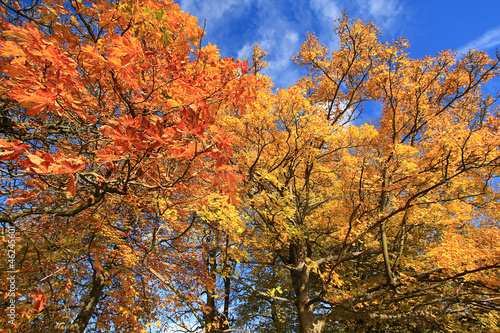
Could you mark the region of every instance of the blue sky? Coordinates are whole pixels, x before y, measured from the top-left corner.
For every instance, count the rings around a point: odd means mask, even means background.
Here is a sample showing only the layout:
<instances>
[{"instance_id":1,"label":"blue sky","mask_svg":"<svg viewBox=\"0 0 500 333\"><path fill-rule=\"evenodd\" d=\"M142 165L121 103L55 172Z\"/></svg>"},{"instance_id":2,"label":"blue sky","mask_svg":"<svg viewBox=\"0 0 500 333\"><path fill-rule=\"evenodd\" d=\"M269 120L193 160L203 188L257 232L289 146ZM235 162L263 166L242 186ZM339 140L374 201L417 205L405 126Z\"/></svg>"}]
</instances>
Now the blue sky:
<instances>
[{"instance_id":1,"label":"blue sky","mask_svg":"<svg viewBox=\"0 0 500 333\"><path fill-rule=\"evenodd\" d=\"M268 59L270 66L265 72L271 77L276 86L285 88L294 83L304 73L289 59L298 51L308 32L315 32L322 43L332 49L336 48L337 39L333 32L335 18L341 15L344 9L350 18L361 18L366 21L372 20L382 31L382 40L391 40L403 35L410 41L409 53L412 58L417 58L427 55L433 55L444 49L464 51L470 48L485 50L494 58L495 49L500 47L500 0L432 0L403 1L399 0L302 0L176 0L184 11L198 17L201 26L206 18L206 33L204 43L216 44L221 51L221 55L227 57L248 58L251 54L251 49L254 44L258 43L271 54ZM492 90L500 90L497 83Z\"/></svg>"}]
</instances>

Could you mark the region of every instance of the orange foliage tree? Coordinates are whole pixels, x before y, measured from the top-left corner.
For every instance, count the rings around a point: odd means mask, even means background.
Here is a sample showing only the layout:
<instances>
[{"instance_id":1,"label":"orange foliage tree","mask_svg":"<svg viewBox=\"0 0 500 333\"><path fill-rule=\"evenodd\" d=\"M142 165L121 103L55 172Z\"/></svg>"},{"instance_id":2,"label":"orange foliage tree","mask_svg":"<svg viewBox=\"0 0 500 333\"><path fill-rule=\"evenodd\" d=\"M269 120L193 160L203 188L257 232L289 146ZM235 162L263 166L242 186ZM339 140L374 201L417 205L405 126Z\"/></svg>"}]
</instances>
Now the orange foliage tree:
<instances>
[{"instance_id":1,"label":"orange foliage tree","mask_svg":"<svg viewBox=\"0 0 500 333\"><path fill-rule=\"evenodd\" d=\"M4 228L16 227L15 265L2 264L6 271L15 271L15 321L1 315L1 330L16 332L24 331L109 332L139 332L153 325L182 317L182 308L190 312L203 328L207 325L203 317L206 305L198 296L211 282L204 265L203 244L190 241L199 238L202 220L197 216L210 201L227 201L219 192L228 194L230 203L235 200L236 172L229 163L231 140L221 131L217 114L228 108L243 110L250 101L256 84L245 63L221 57L214 45L200 46L204 32L195 19L170 1L80 1L48 0L32 2L24 8L16 1L3 1L0 10L0 68L2 75L0 86L0 146L1 200L0 221ZM9 281L4 273L0 283L8 306ZM3 237L6 252L9 239Z\"/></svg>"}]
</instances>

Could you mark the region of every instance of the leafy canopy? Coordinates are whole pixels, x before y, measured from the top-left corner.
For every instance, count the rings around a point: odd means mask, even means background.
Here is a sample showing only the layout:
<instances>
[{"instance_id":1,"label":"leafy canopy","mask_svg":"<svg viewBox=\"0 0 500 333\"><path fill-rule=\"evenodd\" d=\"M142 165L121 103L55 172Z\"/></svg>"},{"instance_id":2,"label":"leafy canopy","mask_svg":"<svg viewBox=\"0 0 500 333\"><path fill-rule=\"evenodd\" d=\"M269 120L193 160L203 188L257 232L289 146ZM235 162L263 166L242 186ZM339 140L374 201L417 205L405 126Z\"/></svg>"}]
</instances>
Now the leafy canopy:
<instances>
[{"instance_id":1,"label":"leafy canopy","mask_svg":"<svg viewBox=\"0 0 500 333\"><path fill-rule=\"evenodd\" d=\"M263 74L267 52L255 45L252 62L222 58L214 45L201 46L204 32L195 19L170 1L107 1L45 0L26 4L5 0L0 8L0 196L0 222L4 230L15 226L15 261L4 261L2 272L16 271L16 291L11 294L6 272L0 281L7 305L15 299L16 318L0 317L0 328L6 331L127 332L174 330L182 332L299 332L303 333L371 331L465 331L473 328L486 332L498 330L500 289L499 219L500 119L495 97L484 95L481 86L498 76L498 61L477 50L460 56L449 50L420 59L409 58L406 39L383 43L374 24L340 17L335 32L340 38L338 49L330 51L311 33L293 60L310 72L290 88L273 91L271 80ZM367 102L381 107L380 118L373 124L355 125ZM5 254L12 248L4 231L2 242Z\"/></svg>"}]
</instances>

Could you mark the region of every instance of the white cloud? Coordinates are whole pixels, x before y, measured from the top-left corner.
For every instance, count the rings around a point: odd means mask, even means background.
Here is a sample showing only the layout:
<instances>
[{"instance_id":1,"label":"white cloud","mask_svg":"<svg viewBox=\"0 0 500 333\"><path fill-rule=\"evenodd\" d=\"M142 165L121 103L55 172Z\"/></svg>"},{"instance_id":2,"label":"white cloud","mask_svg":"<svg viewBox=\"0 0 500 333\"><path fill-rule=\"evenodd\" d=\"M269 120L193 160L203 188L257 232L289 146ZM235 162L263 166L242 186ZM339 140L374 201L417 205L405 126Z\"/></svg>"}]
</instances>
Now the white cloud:
<instances>
[{"instance_id":1,"label":"white cloud","mask_svg":"<svg viewBox=\"0 0 500 333\"><path fill-rule=\"evenodd\" d=\"M494 29L488 31L480 37L459 48L459 53L467 53L470 49L479 50L485 50L490 49L499 45L500 45L500 25Z\"/></svg>"},{"instance_id":2,"label":"white cloud","mask_svg":"<svg viewBox=\"0 0 500 333\"><path fill-rule=\"evenodd\" d=\"M262 71L274 78L273 81L277 87L281 87L285 88L290 84L296 81L300 76L298 68L293 63L290 57L298 51L300 45L299 34L291 29L287 29L279 24L274 25L269 22L266 27L257 32L258 38L252 44L248 43L238 50L238 57L242 59L251 57L252 50L252 46L258 43L261 48L269 52L269 56L265 59L270 65Z\"/></svg>"},{"instance_id":3,"label":"white cloud","mask_svg":"<svg viewBox=\"0 0 500 333\"><path fill-rule=\"evenodd\" d=\"M294 31L288 31L285 35L285 39L291 43L295 44L297 43L299 38L298 37L298 33L297 33Z\"/></svg>"},{"instance_id":4,"label":"white cloud","mask_svg":"<svg viewBox=\"0 0 500 333\"><path fill-rule=\"evenodd\" d=\"M271 66L264 70L273 80L277 87L287 87L305 74L305 70L296 66L291 59L300 49L302 43L306 37L306 32L314 32L322 43L332 51L338 47L338 37L333 34L334 20L340 18L346 5L348 14L355 18L361 16L366 20L373 19L378 26L385 28L394 21L402 10L399 0L356 0L349 2L342 2L338 0L311 0L307 1L261 0L179 0L181 9L198 17L201 25L207 20L205 42L210 42L219 46L222 56L236 56L241 59L251 58L252 46L258 43L261 47L269 52L267 60Z\"/></svg>"},{"instance_id":5,"label":"white cloud","mask_svg":"<svg viewBox=\"0 0 500 333\"><path fill-rule=\"evenodd\" d=\"M217 0L216 2L212 1L196 0L180 0L179 4L182 10L186 12L196 12L199 19L201 23L205 19L210 22L213 23L220 19L229 14L233 16L238 13L244 12L244 8L250 4L253 0Z\"/></svg>"},{"instance_id":6,"label":"white cloud","mask_svg":"<svg viewBox=\"0 0 500 333\"><path fill-rule=\"evenodd\" d=\"M357 2L363 17L373 19L374 23L378 26L385 29L390 29L394 24L400 15L403 11L403 7L398 0L358 0Z\"/></svg>"},{"instance_id":7,"label":"white cloud","mask_svg":"<svg viewBox=\"0 0 500 333\"><path fill-rule=\"evenodd\" d=\"M342 10L339 9L335 1L327 0L311 0L310 3L311 7L321 19L328 21L331 24L334 20L342 16Z\"/></svg>"},{"instance_id":8,"label":"white cloud","mask_svg":"<svg viewBox=\"0 0 500 333\"><path fill-rule=\"evenodd\" d=\"M255 19L256 21L256 28L252 34L252 39L247 41L236 50L237 57L241 59L251 58L252 50L252 45L259 44L261 48L269 52L269 56L265 60L271 65L263 70L268 75L273 77L273 81L277 87L286 87L297 80L300 77L299 70L293 63L291 58L300 48L302 42L302 38L296 30L298 29L297 24L290 16L290 12L299 12L299 7L291 7L283 8L283 3L279 3L263 0L259 0L255 3L257 7Z\"/></svg>"},{"instance_id":9,"label":"white cloud","mask_svg":"<svg viewBox=\"0 0 500 333\"><path fill-rule=\"evenodd\" d=\"M253 45L249 43L246 43L243 47L238 50L237 54L237 58L242 59L250 59L252 55L252 49Z\"/></svg>"}]
</instances>

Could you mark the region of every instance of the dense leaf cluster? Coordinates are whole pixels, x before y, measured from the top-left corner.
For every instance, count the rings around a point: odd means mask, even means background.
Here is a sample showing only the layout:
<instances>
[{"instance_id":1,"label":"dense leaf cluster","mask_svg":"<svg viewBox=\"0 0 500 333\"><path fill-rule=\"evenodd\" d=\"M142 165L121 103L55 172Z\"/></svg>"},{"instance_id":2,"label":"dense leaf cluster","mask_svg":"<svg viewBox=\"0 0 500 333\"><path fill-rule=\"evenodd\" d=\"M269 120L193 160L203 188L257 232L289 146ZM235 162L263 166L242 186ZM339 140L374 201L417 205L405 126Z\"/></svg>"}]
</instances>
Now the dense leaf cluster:
<instances>
[{"instance_id":1,"label":"dense leaf cluster","mask_svg":"<svg viewBox=\"0 0 500 333\"><path fill-rule=\"evenodd\" d=\"M331 52L311 33L293 60L310 71L292 87L273 91L270 79L263 74L266 52L255 45L252 62L222 58L214 45L202 46L204 32L195 19L168 0L119 1L37 0L28 3L0 0L0 219L5 257L0 283L6 315L14 303L13 315L0 317L0 330L7 332L403 332L427 332L496 331L500 323L500 188L500 117L495 97L484 95L481 86L499 75L499 61L478 50L461 55L448 51L416 60L406 54L407 40L381 43L378 29L372 24L341 17L334 32L340 37L339 48ZM380 118L372 124L359 124L365 104L380 106ZM15 291L8 278L15 275Z\"/></svg>"}]
</instances>

